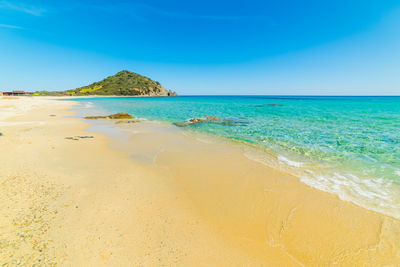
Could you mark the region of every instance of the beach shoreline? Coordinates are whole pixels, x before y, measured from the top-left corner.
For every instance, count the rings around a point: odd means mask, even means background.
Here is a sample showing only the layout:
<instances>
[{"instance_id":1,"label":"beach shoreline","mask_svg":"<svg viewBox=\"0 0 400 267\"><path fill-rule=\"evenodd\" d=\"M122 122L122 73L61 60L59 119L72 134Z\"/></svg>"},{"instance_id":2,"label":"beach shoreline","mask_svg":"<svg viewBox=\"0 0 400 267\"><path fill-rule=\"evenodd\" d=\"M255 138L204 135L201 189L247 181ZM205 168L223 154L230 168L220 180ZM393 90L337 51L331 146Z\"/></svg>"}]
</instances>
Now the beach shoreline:
<instances>
[{"instance_id":1,"label":"beach shoreline","mask_svg":"<svg viewBox=\"0 0 400 267\"><path fill-rule=\"evenodd\" d=\"M135 264L146 265L237 266L250 265L286 266L354 265L400 265L400 247L397 242L400 238L400 224L398 220L357 206L328 193L307 186L295 177L253 161L245 156L241 150L224 143L203 142L172 127L148 122L126 125L131 132L124 141L114 139L95 129L79 118L74 118L73 101L55 101L50 97L21 98L15 99L0 99L0 112L7 115L0 118L0 144L4 152L0 157L3 188L1 193L6 193L15 188L12 199L3 197L3 206L11 207L2 211L10 216L2 221L0 263L47 261L49 265L53 264L113 266ZM89 138L65 139L76 136L92 136ZM42 221L29 220L40 216ZM42 188L31 193L31 188Z\"/></svg>"}]
</instances>

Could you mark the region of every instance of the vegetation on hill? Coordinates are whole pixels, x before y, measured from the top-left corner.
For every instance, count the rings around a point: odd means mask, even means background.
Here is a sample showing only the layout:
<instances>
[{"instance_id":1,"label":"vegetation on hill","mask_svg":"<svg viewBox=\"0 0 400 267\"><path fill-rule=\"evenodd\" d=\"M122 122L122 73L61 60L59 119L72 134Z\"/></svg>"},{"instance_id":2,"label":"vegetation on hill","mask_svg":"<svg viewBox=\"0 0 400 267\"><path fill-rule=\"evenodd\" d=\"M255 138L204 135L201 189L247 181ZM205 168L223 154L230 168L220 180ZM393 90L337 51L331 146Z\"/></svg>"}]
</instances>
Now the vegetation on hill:
<instances>
[{"instance_id":1,"label":"vegetation on hill","mask_svg":"<svg viewBox=\"0 0 400 267\"><path fill-rule=\"evenodd\" d=\"M108 77L101 81L93 83L89 85L75 89L59 92L48 92L44 91L36 92L35 95L67 95L71 96L100 95L110 95L133 96L174 96L178 95L174 91L165 89L160 83L149 78L136 73L124 70L112 76Z\"/></svg>"}]
</instances>

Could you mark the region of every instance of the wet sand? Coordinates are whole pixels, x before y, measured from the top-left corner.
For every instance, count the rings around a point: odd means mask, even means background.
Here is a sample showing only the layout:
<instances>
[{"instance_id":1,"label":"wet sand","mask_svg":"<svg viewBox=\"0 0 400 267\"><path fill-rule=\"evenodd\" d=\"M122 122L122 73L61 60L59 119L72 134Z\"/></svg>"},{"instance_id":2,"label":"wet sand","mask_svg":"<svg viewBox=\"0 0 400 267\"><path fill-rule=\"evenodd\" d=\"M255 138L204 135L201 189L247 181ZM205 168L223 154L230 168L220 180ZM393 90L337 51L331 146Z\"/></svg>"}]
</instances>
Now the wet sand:
<instances>
[{"instance_id":1,"label":"wet sand","mask_svg":"<svg viewBox=\"0 0 400 267\"><path fill-rule=\"evenodd\" d=\"M61 102L40 98L0 99L0 147L2 152L0 156L0 264L17 265L32 264L79 266L172 266L363 266L400 265L400 225L399 221L340 200L336 196L308 187L293 176L270 168L245 156L241 146L210 139L202 139L171 126L147 122L125 125L114 129L114 135L124 137L120 139L107 137L108 126L91 127L81 119L69 117L75 114L70 110L74 102ZM94 136L75 140L64 137Z\"/></svg>"}]
</instances>

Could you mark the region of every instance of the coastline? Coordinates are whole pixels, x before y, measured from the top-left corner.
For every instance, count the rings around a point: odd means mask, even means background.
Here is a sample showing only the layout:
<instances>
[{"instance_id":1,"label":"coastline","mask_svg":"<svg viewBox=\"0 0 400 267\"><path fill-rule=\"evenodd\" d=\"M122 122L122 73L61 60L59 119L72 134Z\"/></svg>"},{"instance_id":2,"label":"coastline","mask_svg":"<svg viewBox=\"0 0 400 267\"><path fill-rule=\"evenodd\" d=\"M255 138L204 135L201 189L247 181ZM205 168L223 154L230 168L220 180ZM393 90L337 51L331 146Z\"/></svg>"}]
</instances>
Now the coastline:
<instances>
[{"instance_id":1,"label":"coastline","mask_svg":"<svg viewBox=\"0 0 400 267\"><path fill-rule=\"evenodd\" d=\"M364 209L330 194L307 186L294 176L278 171L246 158L240 150L228 144L201 141L170 127L147 122L128 126L133 133L124 144L92 129L80 118L73 118L72 101L55 102L48 98L36 98L0 99L0 110L20 110L17 116L2 118L0 144L3 149L14 153L2 153L0 157L2 177L3 194L16 187L13 199L1 199L10 207L21 205L21 209L5 209L4 212L19 211L11 218L0 221L7 231L1 234L8 243L2 243L0 261L12 261L10 253L20 254L15 260L22 257L31 264L37 259L50 260L47 264L92 265L119 265L123 264L160 265L215 265L226 266L261 265L278 266L284 264L289 266L346 265L369 265L400 264L399 252L400 224L398 220ZM27 216L41 216L44 221L21 226ZM95 137L76 141L64 138L78 135ZM43 188L25 198L21 194L33 188ZM23 248L15 249L9 240L13 240ZM20 108L28 104L21 101L31 101L29 110ZM41 242L47 245L34 248L32 244ZM41 200L37 207L29 203L37 199ZM21 224L13 225L15 218L20 218ZM21 240L21 232L27 231L26 236ZM24 214L26 208L34 212Z\"/></svg>"},{"instance_id":2,"label":"coastline","mask_svg":"<svg viewBox=\"0 0 400 267\"><path fill-rule=\"evenodd\" d=\"M390 123L382 118L393 118L398 102L390 98L382 102L374 98L366 100L351 97L340 99L329 97L291 97L287 99L264 97L235 96L203 97L192 96L187 98L163 99L156 98L140 99L129 98L125 99L108 98L74 99L85 105L84 109L77 109L81 117L85 116L123 112L134 114L136 118L162 123L173 124L183 128L188 133L198 136L203 139L217 138L216 142L239 143L246 154L252 159L295 176L310 186L338 196L342 200L352 202L361 207L400 219L400 169L396 158L400 158L399 152L394 149L397 140L395 120ZM190 123L191 117L196 119L208 114L219 118L216 122ZM383 115L376 117L375 115L384 104L385 110L380 111ZM364 112L367 108L372 113L368 116ZM367 125L376 125L373 129ZM346 107L353 106L351 110Z\"/></svg>"}]
</instances>

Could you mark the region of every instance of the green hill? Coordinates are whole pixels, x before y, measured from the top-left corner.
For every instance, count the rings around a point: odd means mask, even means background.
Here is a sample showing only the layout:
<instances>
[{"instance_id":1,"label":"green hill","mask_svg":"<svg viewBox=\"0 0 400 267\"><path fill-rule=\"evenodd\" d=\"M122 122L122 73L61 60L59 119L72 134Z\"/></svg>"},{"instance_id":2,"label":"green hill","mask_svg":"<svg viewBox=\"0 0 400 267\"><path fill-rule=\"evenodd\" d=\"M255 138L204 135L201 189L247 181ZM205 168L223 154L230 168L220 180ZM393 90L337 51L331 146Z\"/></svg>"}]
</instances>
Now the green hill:
<instances>
[{"instance_id":1,"label":"green hill","mask_svg":"<svg viewBox=\"0 0 400 267\"><path fill-rule=\"evenodd\" d=\"M178 95L174 91L165 89L159 82L151 80L151 79L136 73L124 70L112 76L108 77L101 81L93 83L89 85L75 89L59 92L53 92L57 95L74 95L78 96L91 95L110 95L133 96L174 96ZM40 95L44 95L51 92L36 92Z\"/></svg>"}]
</instances>

